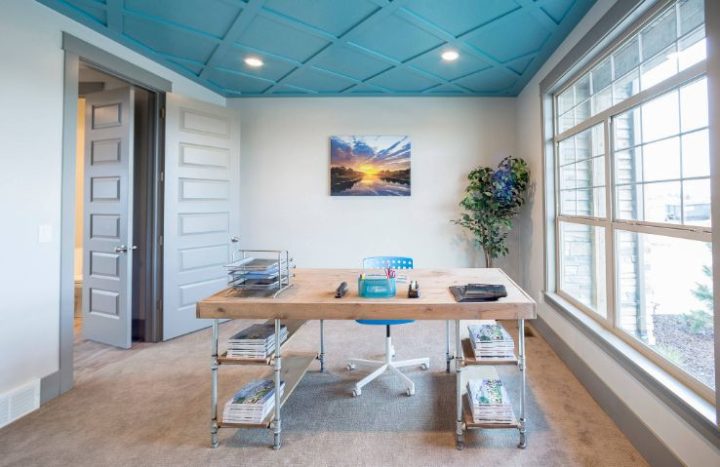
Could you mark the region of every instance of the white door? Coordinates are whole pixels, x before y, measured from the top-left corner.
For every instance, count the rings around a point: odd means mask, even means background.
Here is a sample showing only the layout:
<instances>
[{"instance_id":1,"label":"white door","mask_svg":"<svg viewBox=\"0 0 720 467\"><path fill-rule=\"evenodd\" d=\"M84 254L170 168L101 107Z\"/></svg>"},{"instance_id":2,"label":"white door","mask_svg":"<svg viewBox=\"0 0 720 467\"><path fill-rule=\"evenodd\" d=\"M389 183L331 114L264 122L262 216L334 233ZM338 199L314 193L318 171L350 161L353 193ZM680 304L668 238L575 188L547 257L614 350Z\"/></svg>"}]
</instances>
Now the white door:
<instances>
[{"instance_id":1,"label":"white door","mask_svg":"<svg viewBox=\"0 0 720 467\"><path fill-rule=\"evenodd\" d=\"M209 326L210 321L196 319L196 302L228 286L224 265L231 259L231 238L237 234L239 225L239 164L240 150L239 127L232 111L225 108L195 101L168 94L166 115L164 261L163 339L168 339Z\"/></svg>"},{"instance_id":2,"label":"white door","mask_svg":"<svg viewBox=\"0 0 720 467\"><path fill-rule=\"evenodd\" d=\"M132 314L131 310L132 238L132 198L134 107L133 89L129 87L86 95L86 128L84 174L84 215L83 252L84 256L83 287L83 336L87 339L124 348L130 348Z\"/></svg>"}]
</instances>

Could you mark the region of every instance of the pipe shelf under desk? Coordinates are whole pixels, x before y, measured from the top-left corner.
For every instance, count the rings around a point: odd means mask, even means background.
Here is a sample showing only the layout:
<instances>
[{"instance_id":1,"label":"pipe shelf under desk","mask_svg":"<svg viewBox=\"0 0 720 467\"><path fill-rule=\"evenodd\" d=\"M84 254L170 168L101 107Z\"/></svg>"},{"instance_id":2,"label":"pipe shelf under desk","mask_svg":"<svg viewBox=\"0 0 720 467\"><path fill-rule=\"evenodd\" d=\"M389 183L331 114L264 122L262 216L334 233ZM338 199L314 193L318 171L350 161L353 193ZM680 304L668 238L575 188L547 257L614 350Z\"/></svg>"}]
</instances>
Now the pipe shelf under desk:
<instances>
[{"instance_id":1,"label":"pipe shelf under desk","mask_svg":"<svg viewBox=\"0 0 720 467\"><path fill-rule=\"evenodd\" d=\"M273 352L263 359L243 358L237 358L227 357L227 350L218 356L218 365L261 365L266 366L270 364L276 352ZM281 355L285 346L290 342L293 337L302 327L307 321L305 320L281 320L281 323L287 327L288 336L281 346ZM264 324L273 324L275 320L267 320Z\"/></svg>"},{"instance_id":2,"label":"pipe shelf under desk","mask_svg":"<svg viewBox=\"0 0 720 467\"><path fill-rule=\"evenodd\" d=\"M282 379L285 383L285 388L281 400L281 408L289 398L304 376L312 363L317 359L317 353L290 353L282 356ZM275 413L273 409L261 423L226 423L219 419L218 424L218 428L268 428L272 421Z\"/></svg>"}]
</instances>

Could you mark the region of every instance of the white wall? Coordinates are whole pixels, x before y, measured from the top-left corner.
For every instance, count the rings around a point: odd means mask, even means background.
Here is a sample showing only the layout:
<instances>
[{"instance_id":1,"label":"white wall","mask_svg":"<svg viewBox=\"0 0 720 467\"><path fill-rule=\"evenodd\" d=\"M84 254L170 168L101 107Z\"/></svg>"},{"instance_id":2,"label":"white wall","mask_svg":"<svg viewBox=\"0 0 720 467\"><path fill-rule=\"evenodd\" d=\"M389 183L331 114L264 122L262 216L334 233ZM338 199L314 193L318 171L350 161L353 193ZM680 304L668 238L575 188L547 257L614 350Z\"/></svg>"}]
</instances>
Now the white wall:
<instances>
[{"instance_id":1,"label":"white wall","mask_svg":"<svg viewBox=\"0 0 720 467\"><path fill-rule=\"evenodd\" d=\"M461 229L449 221L459 216L459 204L468 171L481 164L496 164L503 156L514 153L514 100L482 98L279 98L275 99L229 99L229 104L240 111L242 137L241 176L241 245L247 248L288 248L300 267L359 267L363 256L378 255L406 255L414 258L417 267L442 267L481 265L483 260ZM411 197L330 197L329 192L329 138L333 135L410 135L412 147L411 164ZM515 262L512 257L497 265L515 272Z\"/></svg>"},{"instance_id":2,"label":"white wall","mask_svg":"<svg viewBox=\"0 0 720 467\"><path fill-rule=\"evenodd\" d=\"M525 259L521 267L521 283L539 304L539 314L547 323L596 373L610 388L618 388L617 394L681 460L689 465L717 465L719 451L701 436L604 352L553 309L543 302L544 276L544 239L543 228L544 218L542 198L539 185L535 199L525 210L518 225L520 238L531 239L520 243L520 255ZM537 174L542 172L541 106L539 82L598 20L614 4L614 0L599 0L525 88L517 100L517 115L516 132L518 144L518 152L527 158L532 171Z\"/></svg>"},{"instance_id":3,"label":"white wall","mask_svg":"<svg viewBox=\"0 0 720 467\"><path fill-rule=\"evenodd\" d=\"M176 93L222 105L225 99L32 0L7 0L2 2L0 18L0 62L2 66L0 77L0 216L3 224L0 234L0 393L58 370L61 166L63 103L63 53L61 49L61 32L66 31L107 51L172 81ZM51 226L52 237L49 243L38 243L38 228L41 224Z\"/></svg>"}]
</instances>

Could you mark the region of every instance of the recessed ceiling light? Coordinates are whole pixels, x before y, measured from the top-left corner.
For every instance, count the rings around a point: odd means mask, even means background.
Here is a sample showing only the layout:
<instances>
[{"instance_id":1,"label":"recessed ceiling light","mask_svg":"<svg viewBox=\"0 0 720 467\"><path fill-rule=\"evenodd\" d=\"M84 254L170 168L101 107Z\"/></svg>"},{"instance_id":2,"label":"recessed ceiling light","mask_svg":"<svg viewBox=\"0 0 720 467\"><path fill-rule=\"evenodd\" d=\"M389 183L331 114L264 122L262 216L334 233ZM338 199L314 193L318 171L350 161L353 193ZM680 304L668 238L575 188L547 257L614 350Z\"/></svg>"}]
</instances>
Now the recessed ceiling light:
<instances>
[{"instance_id":1,"label":"recessed ceiling light","mask_svg":"<svg viewBox=\"0 0 720 467\"><path fill-rule=\"evenodd\" d=\"M454 50L447 50L441 54L442 59L446 61L452 61L456 60L459 56L458 52Z\"/></svg>"},{"instance_id":2,"label":"recessed ceiling light","mask_svg":"<svg viewBox=\"0 0 720 467\"><path fill-rule=\"evenodd\" d=\"M259 67L263 66L263 62L260 58L254 57L246 57L244 61L248 66L253 67Z\"/></svg>"}]
</instances>

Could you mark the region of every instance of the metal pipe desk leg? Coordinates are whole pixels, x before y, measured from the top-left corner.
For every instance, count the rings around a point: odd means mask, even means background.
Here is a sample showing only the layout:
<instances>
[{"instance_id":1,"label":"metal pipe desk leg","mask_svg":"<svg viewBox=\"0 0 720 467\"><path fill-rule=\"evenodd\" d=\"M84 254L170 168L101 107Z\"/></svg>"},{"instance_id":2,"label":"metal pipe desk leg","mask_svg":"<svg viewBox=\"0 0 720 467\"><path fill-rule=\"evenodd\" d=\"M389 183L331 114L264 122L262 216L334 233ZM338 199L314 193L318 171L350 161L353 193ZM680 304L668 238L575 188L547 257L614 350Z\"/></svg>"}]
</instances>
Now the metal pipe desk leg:
<instances>
[{"instance_id":1,"label":"metal pipe desk leg","mask_svg":"<svg viewBox=\"0 0 720 467\"><path fill-rule=\"evenodd\" d=\"M210 429L211 441L211 448L218 448L218 430L217 411L218 389L218 335L219 331L218 326L218 320L214 318L212 326L211 351L211 425Z\"/></svg>"},{"instance_id":2,"label":"metal pipe desk leg","mask_svg":"<svg viewBox=\"0 0 720 467\"><path fill-rule=\"evenodd\" d=\"M451 355L450 332L450 321L446 321L446 372L450 374L451 366L451 361L454 357Z\"/></svg>"},{"instance_id":3,"label":"metal pipe desk leg","mask_svg":"<svg viewBox=\"0 0 720 467\"><path fill-rule=\"evenodd\" d=\"M274 362L275 415L272 425L274 434L273 445L273 449L278 450L281 446L281 399L280 395L281 375L281 346L276 344L276 350ZM281 343L280 337L281 323L279 319L275 319L275 343Z\"/></svg>"},{"instance_id":4,"label":"metal pipe desk leg","mask_svg":"<svg viewBox=\"0 0 720 467\"><path fill-rule=\"evenodd\" d=\"M318 358L320 362L320 372L324 372L325 357L324 348L324 320L320 320L320 352L318 356Z\"/></svg>"},{"instance_id":5,"label":"metal pipe desk leg","mask_svg":"<svg viewBox=\"0 0 720 467\"><path fill-rule=\"evenodd\" d=\"M455 327L456 349L455 361L456 379L456 446L458 450L462 450L464 447L464 432L463 411L462 388L462 371L464 360L461 345L460 320L455 320Z\"/></svg>"},{"instance_id":6,"label":"metal pipe desk leg","mask_svg":"<svg viewBox=\"0 0 720 467\"><path fill-rule=\"evenodd\" d=\"M518 339L519 355L518 364L521 375L521 408L519 426L519 432L520 436L518 448L523 449L527 447L526 428L526 357L524 320L520 319L518 323L519 335Z\"/></svg>"}]
</instances>

